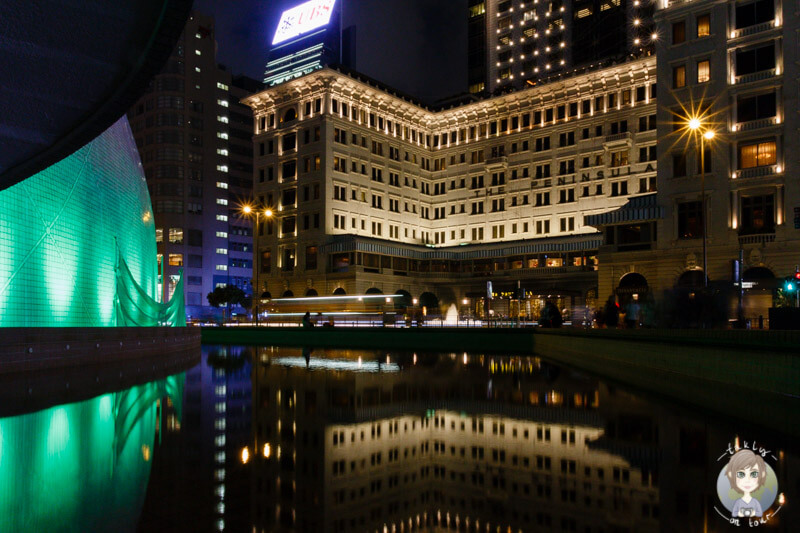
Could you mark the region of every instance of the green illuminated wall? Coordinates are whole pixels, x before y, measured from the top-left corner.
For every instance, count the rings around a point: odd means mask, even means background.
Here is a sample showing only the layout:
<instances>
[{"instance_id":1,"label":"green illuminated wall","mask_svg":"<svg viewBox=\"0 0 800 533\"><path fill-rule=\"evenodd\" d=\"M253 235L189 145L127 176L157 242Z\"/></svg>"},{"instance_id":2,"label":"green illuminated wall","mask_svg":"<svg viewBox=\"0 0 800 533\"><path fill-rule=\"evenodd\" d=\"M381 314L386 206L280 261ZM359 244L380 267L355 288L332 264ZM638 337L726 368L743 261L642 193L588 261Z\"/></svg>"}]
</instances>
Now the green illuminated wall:
<instances>
[{"instance_id":1,"label":"green illuminated wall","mask_svg":"<svg viewBox=\"0 0 800 533\"><path fill-rule=\"evenodd\" d=\"M184 374L134 387L126 391L106 394L87 401L57 406L30 414L0 419L0 532L81 531L135 531L145 496L153 457L157 418L157 400L169 395L180 415L183 393Z\"/></svg>"},{"instance_id":2,"label":"green illuminated wall","mask_svg":"<svg viewBox=\"0 0 800 533\"><path fill-rule=\"evenodd\" d=\"M65 159L20 183L0 192L0 327L88 327L138 325L145 326L163 323L164 311L155 301L157 282L156 244L152 209L139 156L126 118L122 118L101 135ZM129 271L127 287L118 286L120 258ZM177 322L172 320L171 325L185 324L184 316ZM125 289L123 297L119 297L120 289Z\"/></svg>"}]
</instances>

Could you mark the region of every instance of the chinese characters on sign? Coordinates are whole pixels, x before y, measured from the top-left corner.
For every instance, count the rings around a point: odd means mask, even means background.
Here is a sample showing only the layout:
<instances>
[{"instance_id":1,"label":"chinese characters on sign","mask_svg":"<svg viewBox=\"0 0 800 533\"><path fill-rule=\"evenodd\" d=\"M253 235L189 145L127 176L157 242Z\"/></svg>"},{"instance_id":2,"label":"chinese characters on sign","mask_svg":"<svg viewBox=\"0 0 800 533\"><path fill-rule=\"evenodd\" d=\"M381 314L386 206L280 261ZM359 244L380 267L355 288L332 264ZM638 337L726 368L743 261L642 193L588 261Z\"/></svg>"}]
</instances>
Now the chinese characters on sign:
<instances>
[{"instance_id":1,"label":"chinese characters on sign","mask_svg":"<svg viewBox=\"0 0 800 533\"><path fill-rule=\"evenodd\" d=\"M336 0L311 0L300 5L283 12L279 21L277 30L271 44L275 45L293 38L312 30L328 24L332 15L334 5Z\"/></svg>"}]
</instances>

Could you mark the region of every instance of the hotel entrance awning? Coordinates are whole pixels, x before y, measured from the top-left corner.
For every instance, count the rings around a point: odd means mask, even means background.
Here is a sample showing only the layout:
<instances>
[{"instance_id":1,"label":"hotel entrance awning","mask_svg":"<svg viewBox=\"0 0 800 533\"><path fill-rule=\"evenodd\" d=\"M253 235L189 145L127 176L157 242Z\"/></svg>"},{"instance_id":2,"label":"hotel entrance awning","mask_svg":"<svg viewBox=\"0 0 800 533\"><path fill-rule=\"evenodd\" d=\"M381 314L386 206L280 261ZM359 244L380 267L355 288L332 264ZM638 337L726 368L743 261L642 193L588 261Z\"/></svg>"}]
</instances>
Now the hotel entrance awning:
<instances>
[{"instance_id":1,"label":"hotel entrance awning","mask_svg":"<svg viewBox=\"0 0 800 533\"><path fill-rule=\"evenodd\" d=\"M622 224L629 222L640 222L651 221L663 218L664 214L664 208L657 205L656 193L634 197L628 200L628 202L618 209L600 214L588 215L584 217L585 225L599 227Z\"/></svg>"}]
</instances>

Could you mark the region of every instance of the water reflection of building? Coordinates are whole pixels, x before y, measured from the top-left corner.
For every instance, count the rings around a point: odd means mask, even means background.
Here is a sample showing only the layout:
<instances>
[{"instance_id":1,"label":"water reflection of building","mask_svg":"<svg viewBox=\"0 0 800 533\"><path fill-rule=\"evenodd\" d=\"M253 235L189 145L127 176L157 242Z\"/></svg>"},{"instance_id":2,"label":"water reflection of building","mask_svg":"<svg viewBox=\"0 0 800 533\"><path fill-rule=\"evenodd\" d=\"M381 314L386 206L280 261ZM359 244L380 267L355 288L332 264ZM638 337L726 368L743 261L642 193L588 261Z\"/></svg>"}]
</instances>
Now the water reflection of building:
<instances>
[{"instance_id":1,"label":"water reflection of building","mask_svg":"<svg viewBox=\"0 0 800 533\"><path fill-rule=\"evenodd\" d=\"M660 516L660 531L699 531L729 531L728 522L716 512L715 507L724 511L718 500L715 488L719 473L726 463L726 459L719 460L730 443L732 447L738 435L741 443L756 440L769 449L777 459L765 458L778 474L778 490L790 495L800 489L799 463L796 445L780 435L758 426L759 421L729 421L687 406L682 408L650 401L619 388L600 383L601 408L597 409L606 423L602 438L591 443L592 447L605 450L617 456L623 457L634 467L654 478L659 488ZM800 520L800 508L794 505L784 507L769 522L770 531L794 532Z\"/></svg>"},{"instance_id":2,"label":"water reflection of building","mask_svg":"<svg viewBox=\"0 0 800 533\"><path fill-rule=\"evenodd\" d=\"M179 422L168 406L165 412L165 430L154 454L153 471L140 527L142 531L173 528L194 531L245 531L250 525L248 497L249 485L249 473L239 460L239 452L250 440L251 405L250 384L250 362L247 348L238 347L203 346L202 362L186 373L183 420Z\"/></svg>"},{"instance_id":3,"label":"water reflection of building","mask_svg":"<svg viewBox=\"0 0 800 533\"><path fill-rule=\"evenodd\" d=\"M420 528L529 530L543 528L572 531L589 529L600 520L621 530L656 530L659 511L657 476L631 466L630 461L590 444L603 436L604 424L599 412L599 390L596 380L577 377L528 357L499 363L482 356L431 359L409 355L396 360L381 354L331 352L326 362L336 371L316 372L294 364L289 350L259 352L261 363L253 374L256 405L253 414L255 450L259 451L252 480L253 525L257 531L400 531ZM386 372L357 372L378 359Z\"/></svg>"}]
</instances>

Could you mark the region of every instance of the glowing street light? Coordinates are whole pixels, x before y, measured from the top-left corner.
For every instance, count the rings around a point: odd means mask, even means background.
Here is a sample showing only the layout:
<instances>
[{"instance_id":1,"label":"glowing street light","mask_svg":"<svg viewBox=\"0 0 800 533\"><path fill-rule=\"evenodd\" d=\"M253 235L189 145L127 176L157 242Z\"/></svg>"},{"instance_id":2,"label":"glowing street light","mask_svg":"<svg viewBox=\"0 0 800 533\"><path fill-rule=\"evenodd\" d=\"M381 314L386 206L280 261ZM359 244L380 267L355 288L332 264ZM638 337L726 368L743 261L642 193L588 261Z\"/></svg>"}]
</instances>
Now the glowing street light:
<instances>
[{"instance_id":1,"label":"glowing street light","mask_svg":"<svg viewBox=\"0 0 800 533\"><path fill-rule=\"evenodd\" d=\"M703 263L703 275L704 287L707 288L708 284L707 243L707 216L705 186L705 142L714 140L715 135L715 131L705 126L699 116L693 116L688 119L687 124L688 129L696 136L700 133L700 156L701 178L701 206L703 230L702 241Z\"/></svg>"},{"instance_id":2,"label":"glowing street light","mask_svg":"<svg viewBox=\"0 0 800 533\"><path fill-rule=\"evenodd\" d=\"M244 216L249 217L255 215L255 222L253 236L254 249L258 251L257 241L259 226L259 216L263 214L264 218L271 218L273 215L273 211L269 208L264 208L263 212L260 208L246 204L241 207L241 212ZM255 309L255 323L257 327L259 324L259 306L261 297L260 290L259 274L260 270L257 264L254 263L254 268L256 280L254 289Z\"/></svg>"}]
</instances>

